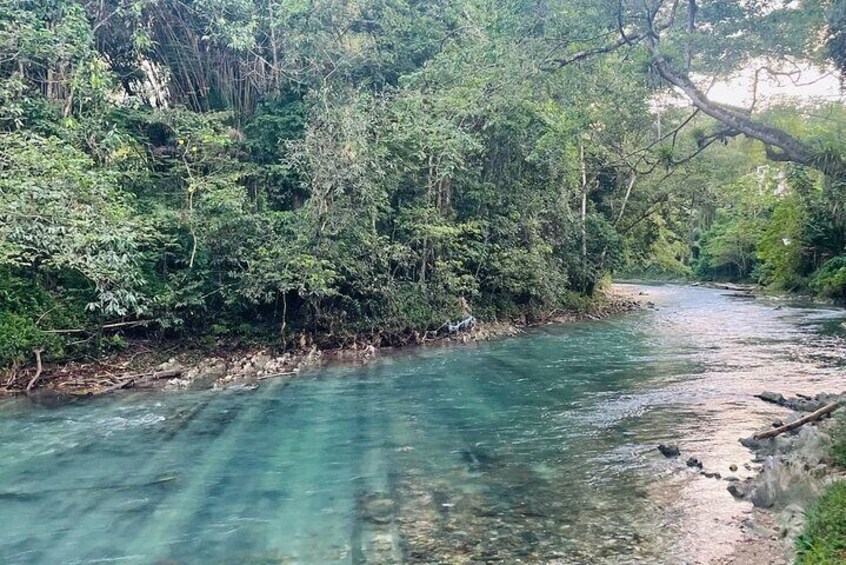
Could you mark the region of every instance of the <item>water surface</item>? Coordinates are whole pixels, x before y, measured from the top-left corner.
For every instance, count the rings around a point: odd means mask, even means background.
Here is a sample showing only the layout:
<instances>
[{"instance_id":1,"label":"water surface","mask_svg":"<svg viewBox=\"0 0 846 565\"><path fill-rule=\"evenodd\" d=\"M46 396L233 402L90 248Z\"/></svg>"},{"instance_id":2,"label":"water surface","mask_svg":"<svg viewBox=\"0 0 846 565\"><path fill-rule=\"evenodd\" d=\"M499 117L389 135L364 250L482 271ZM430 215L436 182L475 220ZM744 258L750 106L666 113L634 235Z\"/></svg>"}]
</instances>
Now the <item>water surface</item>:
<instances>
[{"instance_id":1,"label":"water surface","mask_svg":"<svg viewBox=\"0 0 846 565\"><path fill-rule=\"evenodd\" d=\"M729 292L678 286L643 287L659 309L608 320L537 329L515 338L472 346L423 349L387 356L365 367L341 367L316 371L289 382L266 381L257 392L130 393L56 408L36 406L23 399L0 404L0 563L50 563L477 563L495 561L533 563L706 563L728 552L741 535L732 521L747 508L725 492L726 482L702 477L679 461L665 460L654 448L660 442L678 442L685 456L698 456L709 470L729 475L728 465L748 463L750 454L736 442L784 412L751 397L765 388L789 394L846 390L843 310L738 298Z\"/></svg>"}]
</instances>

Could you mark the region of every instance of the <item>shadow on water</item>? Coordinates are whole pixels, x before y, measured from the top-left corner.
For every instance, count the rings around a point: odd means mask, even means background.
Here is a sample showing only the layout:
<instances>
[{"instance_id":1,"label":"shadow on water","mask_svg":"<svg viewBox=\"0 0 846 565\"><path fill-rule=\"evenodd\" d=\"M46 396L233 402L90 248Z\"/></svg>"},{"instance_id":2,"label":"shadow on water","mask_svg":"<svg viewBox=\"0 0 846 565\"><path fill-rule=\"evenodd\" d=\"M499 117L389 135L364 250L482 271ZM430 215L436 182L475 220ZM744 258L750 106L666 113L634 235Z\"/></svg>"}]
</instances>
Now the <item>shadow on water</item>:
<instances>
[{"instance_id":1,"label":"shadow on water","mask_svg":"<svg viewBox=\"0 0 846 565\"><path fill-rule=\"evenodd\" d=\"M749 454L735 441L782 411L752 398L763 389L805 394L846 388L843 311L830 308L742 299L714 290L666 285L643 288L659 309L610 320L539 328L515 338L467 347L408 350L362 368L338 367L306 375L290 384L269 382L250 395L225 395L209 391L172 394L132 394L68 404L52 398L4 402L0 418L0 559L4 563L95 563L112 560L128 563L448 563L470 561L589 563L704 563L728 553L739 533L730 522L746 508L728 495L723 482L702 477L679 461L664 459L654 448L660 442L679 443L683 453L701 459L707 470L728 474L728 465L748 462Z\"/></svg>"}]
</instances>

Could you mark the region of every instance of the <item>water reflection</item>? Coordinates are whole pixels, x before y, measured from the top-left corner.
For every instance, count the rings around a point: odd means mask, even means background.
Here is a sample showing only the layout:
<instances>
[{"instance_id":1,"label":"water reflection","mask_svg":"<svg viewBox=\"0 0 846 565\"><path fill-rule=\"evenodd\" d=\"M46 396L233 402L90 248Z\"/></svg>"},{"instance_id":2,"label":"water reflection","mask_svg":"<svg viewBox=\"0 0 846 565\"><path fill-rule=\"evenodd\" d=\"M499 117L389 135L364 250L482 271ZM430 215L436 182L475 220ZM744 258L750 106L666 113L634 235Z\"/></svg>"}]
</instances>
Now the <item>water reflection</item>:
<instances>
[{"instance_id":1,"label":"water reflection","mask_svg":"<svg viewBox=\"0 0 846 565\"><path fill-rule=\"evenodd\" d=\"M684 454L699 457L707 469L727 475L730 463L742 467L750 456L736 441L781 411L751 397L764 389L807 394L846 388L842 368L846 359L841 311L735 299L726 292L665 285L646 289L659 309L613 320L539 329L520 337L483 345L404 352L364 368L336 368L299 379L288 386L270 381L253 394L233 395L199 391L173 395L130 394L52 409L10 401L0 412L0 560L5 563L92 563L113 560L131 563L455 563L490 560L563 563L706 562L728 552L740 533L730 522L745 509L725 492L725 483L700 476L680 462L666 460L654 449L657 442L679 442Z\"/></svg>"}]
</instances>

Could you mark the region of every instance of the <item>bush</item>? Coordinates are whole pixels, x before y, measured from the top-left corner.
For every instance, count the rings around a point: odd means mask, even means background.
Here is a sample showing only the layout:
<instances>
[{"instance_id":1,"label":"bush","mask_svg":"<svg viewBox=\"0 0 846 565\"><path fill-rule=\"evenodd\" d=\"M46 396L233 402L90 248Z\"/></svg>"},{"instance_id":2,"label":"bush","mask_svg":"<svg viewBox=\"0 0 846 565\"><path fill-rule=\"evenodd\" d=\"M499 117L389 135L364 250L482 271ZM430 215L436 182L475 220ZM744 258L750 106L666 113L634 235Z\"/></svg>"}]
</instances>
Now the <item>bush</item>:
<instances>
[{"instance_id":1,"label":"bush","mask_svg":"<svg viewBox=\"0 0 846 565\"><path fill-rule=\"evenodd\" d=\"M817 272L813 277L810 285L812 290L819 295L840 300L846 300L846 256L838 256L826 262Z\"/></svg>"},{"instance_id":2,"label":"bush","mask_svg":"<svg viewBox=\"0 0 846 565\"><path fill-rule=\"evenodd\" d=\"M56 340L43 332L36 327L32 320L16 314L5 312L0 312L0 368L16 362L21 362L31 357L33 350L37 348L51 349L55 352L57 348Z\"/></svg>"}]
</instances>

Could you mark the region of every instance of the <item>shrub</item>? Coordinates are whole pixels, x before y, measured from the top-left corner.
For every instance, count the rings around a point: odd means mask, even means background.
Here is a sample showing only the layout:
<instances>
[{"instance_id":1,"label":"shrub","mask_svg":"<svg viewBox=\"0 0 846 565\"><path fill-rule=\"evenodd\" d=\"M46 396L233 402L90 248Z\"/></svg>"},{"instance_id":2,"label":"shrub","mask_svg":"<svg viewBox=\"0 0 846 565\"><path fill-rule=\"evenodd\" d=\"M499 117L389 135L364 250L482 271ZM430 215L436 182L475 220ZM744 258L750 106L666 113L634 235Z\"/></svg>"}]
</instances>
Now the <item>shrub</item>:
<instances>
[{"instance_id":1,"label":"shrub","mask_svg":"<svg viewBox=\"0 0 846 565\"><path fill-rule=\"evenodd\" d=\"M846 257L842 255L826 261L813 277L810 285L812 290L819 295L840 300L846 299Z\"/></svg>"}]
</instances>

